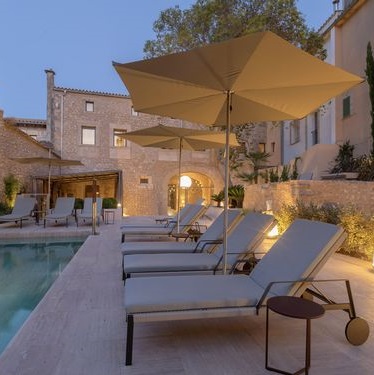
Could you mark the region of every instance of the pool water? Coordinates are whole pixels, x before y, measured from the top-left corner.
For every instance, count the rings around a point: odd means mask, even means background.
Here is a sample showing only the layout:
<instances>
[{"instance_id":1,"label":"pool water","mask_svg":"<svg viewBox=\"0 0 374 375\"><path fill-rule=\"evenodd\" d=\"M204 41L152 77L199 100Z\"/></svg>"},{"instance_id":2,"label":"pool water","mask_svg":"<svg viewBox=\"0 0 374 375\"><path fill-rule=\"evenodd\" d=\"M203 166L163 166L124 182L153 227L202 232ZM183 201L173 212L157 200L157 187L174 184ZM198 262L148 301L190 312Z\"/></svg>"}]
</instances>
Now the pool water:
<instances>
[{"instance_id":1,"label":"pool water","mask_svg":"<svg viewBox=\"0 0 374 375\"><path fill-rule=\"evenodd\" d=\"M0 240L0 355L5 348L56 279L78 250L85 240L84 238L73 238L63 239L54 238L41 240L35 239L22 241Z\"/></svg>"}]
</instances>

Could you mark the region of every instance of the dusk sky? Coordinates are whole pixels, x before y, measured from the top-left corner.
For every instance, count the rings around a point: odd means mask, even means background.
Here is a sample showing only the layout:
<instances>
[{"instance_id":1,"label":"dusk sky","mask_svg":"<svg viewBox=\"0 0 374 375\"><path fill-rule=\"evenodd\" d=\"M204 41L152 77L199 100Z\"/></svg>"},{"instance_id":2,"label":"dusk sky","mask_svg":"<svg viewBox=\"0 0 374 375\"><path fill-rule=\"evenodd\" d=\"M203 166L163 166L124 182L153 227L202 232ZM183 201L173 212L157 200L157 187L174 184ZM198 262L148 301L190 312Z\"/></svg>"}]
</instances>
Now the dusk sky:
<instances>
[{"instance_id":1,"label":"dusk sky","mask_svg":"<svg viewBox=\"0 0 374 375\"><path fill-rule=\"evenodd\" d=\"M55 85L61 87L123 94L127 93L122 82L112 66L112 61L125 62L142 59L145 40L154 39L152 27L161 10L179 5L181 9L190 7L194 0L67 0L56 2L48 0L0 0L0 10L2 18L0 25L0 107L4 112L4 117L46 119L46 79L44 70L51 68L56 72ZM297 0L298 6L308 25L317 29L322 25L333 12L332 0Z\"/></svg>"}]
</instances>

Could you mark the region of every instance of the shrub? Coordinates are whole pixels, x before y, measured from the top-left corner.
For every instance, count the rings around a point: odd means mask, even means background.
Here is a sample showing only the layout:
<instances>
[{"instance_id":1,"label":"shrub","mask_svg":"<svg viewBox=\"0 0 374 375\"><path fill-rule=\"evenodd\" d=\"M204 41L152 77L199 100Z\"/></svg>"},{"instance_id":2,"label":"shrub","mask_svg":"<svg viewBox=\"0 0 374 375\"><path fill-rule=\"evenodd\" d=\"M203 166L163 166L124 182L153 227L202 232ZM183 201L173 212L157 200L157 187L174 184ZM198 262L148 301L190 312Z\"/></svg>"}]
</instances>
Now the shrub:
<instances>
[{"instance_id":1,"label":"shrub","mask_svg":"<svg viewBox=\"0 0 374 375\"><path fill-rule=\"evenodd\" d=\"M357 159L353 157L355 146L350 144L349 140L343 144L339 146L338 154L334 160L335 163L330 172L331 173L354 172L358 171L358 164Z\"/></svg>"},{"instance_id":2,"label":"shrub","mask_svg":"<svg viewBox=\"0 0 374 375\"><path fill-rule=\"evenodd\" d=\"M16 196L19 191L20 187L20 183L18 179L12 174L9 174L3 178L4 186L4 190L6 198L6 202L9 206L13 207L15 202Z\"/></svg>"},{"instance_id":3,"label":"shrub","mask_svg":"<svg viewBox=\"0 0 374 375\"><path fill-rule=\"evenodd\" d=\"M110 197L112 198L103 198L102 204L102 208L105 209L116 209L117 207L117 202L116 198Z\"/></svg>"},{"instance_id":4,"label":"shrub","mask_svg":"<svg viewBox=\"0 0 374 375\"><path fill-rule=\"evenodd\" d=\"M0 215L5 215L11 213L12 209L8 204L4 202L0 202Z\"/></svg>"},{"instance_id":5,"label":"shrub","mask_svg":"<svg viewBox=\"0 0 374 375\"><path fill-rule=\"evenodd\" d=\"M319 205L312 203L305 203L298 200L295 205L283 205L280 210L274 213L278 223L278 229L280 233L284 232L291 223L297 218L302 218L312 220L316 220L333 224L340 224L345 230L348 236L340 252L346 254L359 258L367 260L371 260L374 252L374 217L368 217L354 208L350 207L342 208L334 204L325 204Z\"/></svg>"},{"instance_id":6,"label":"shrub","mask_svg":"<svg viewBox=\"0 0 374 375\"><path fill-rule=\"evenodd\" d=\"M84 200L81 198L76 198L75 200L74 209L83 209L84 204Z\"/></svg>"},{"instance_id":7,"label":"shrub","mask_svg":"<svg viewBox=\"0 0 374 375\"><path fill-rule=\"evenodd\" d=\"M373 181L374 179L374 158L372 155L368 156L366 155L362 155L357 159L358 167L358 171L359 175L358 176L358 180L367 181Z\"/></svg>"},{"instance_id":8,"label":"shrub","mask_svg":"<svg viewBox=\"0 0 374 375\"><path fill-rule=\"evenodd\" d=\"M341 224L347 232L348 237L342 250L342 252L352 256L367 260L371 260L374 252L374 217L369 218L361 213L352 209L347 209L342 212L341 219Z\"/></svg>"}]
</instances>

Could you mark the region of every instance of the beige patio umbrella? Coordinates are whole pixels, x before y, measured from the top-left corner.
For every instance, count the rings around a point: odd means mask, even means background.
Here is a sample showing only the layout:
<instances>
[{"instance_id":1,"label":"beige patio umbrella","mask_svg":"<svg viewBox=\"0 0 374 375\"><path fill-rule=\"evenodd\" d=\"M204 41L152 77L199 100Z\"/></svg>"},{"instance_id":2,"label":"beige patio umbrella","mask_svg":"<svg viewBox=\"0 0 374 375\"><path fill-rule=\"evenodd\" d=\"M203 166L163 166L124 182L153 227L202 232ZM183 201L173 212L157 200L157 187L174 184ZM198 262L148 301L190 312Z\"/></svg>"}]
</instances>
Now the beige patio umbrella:
<instances>
[{"instance_id":1,"label":"beige patio umbrella","mask_svg":"<svg viewBox=\"0 0 374 375\"><path fill-rule=\"evenodd\" d=\"M199 151L214 148L223 148L226 143L226 132L211 131L213 130L204 131L196 129L166 126L161 124L160 125L129 132L124 135L124 138L137 144L144 147L155 147L169 149L175 149L179 150L178 165L178 183L177 206L177 229L179 233L180 206L180 189L182 150ZM229 140L228 142L231 147L239 146L235 134L229 134Z\"/></svg>"},{"instance_id":2,"label":"beige patio umbrella","mask_svg":"<svg viewBox=\"0 0 374 375\"><path fill-rule=\"evenodd\" d=\"M363 81L362 78L326 63L301 50L269 31L265 31L219 43L208 45L188 51L125 64L113 63L116 70L129 91L136 111L182 119L207 125L224 126L229 134L231 125L239 125L250 122L290 120L302 118L330 99ZM226 151L225 201L225 229L227 224L227 214L229 171L227 158L229 154L227 144ZM223 248L227 249L227 236L225 231ZM226 269L226 255L223 262Z\"/></svg>"},{"instance_id":3,"label":"beige patio umbrella","mask_svg":"<svg viewBox=\"0 0 374 375\"><path fill-rule=\"evenodd\" d=\"M77 160L59 159L55 159L48 157L25 157L23 158L12 158L12 160L16 161L23 164L39 164L48 165L48 181L47 204L47 210L49 209L50 199L50 190L51 174L51 170L52 166L76 166L83 165L81 161Z\"/></svg>"}]
</instances>

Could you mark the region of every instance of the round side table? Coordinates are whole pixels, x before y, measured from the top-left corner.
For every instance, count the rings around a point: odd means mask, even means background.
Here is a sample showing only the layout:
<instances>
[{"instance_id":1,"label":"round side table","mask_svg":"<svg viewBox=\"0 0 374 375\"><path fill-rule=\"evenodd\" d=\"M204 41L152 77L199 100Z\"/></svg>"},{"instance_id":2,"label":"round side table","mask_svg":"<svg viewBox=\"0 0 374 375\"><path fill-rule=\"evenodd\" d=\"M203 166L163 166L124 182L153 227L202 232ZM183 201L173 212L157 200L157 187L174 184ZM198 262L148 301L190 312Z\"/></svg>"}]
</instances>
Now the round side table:
<instances>
[{"instance_id":1,"label":"round side table","mask_svg":"<svg viewBox=\"0 0 374 375\"><path fill-rule=\"evenodd\" d=\"M303 373L307 374L310 367L310 360L311 324L311 319L315 319L321 317L325 311L323 307L317 303L303 298L288 296L278 296L269 298L267 302L266 317L266 353L265 366L267 370L283 374L294 375ZM293 373L291 373L269 366L268 362L269 352L269 310L273 311L273 312L287 317L306 320L306 340L305 363L305 367Z\"/></svg>"}]
</instances>

